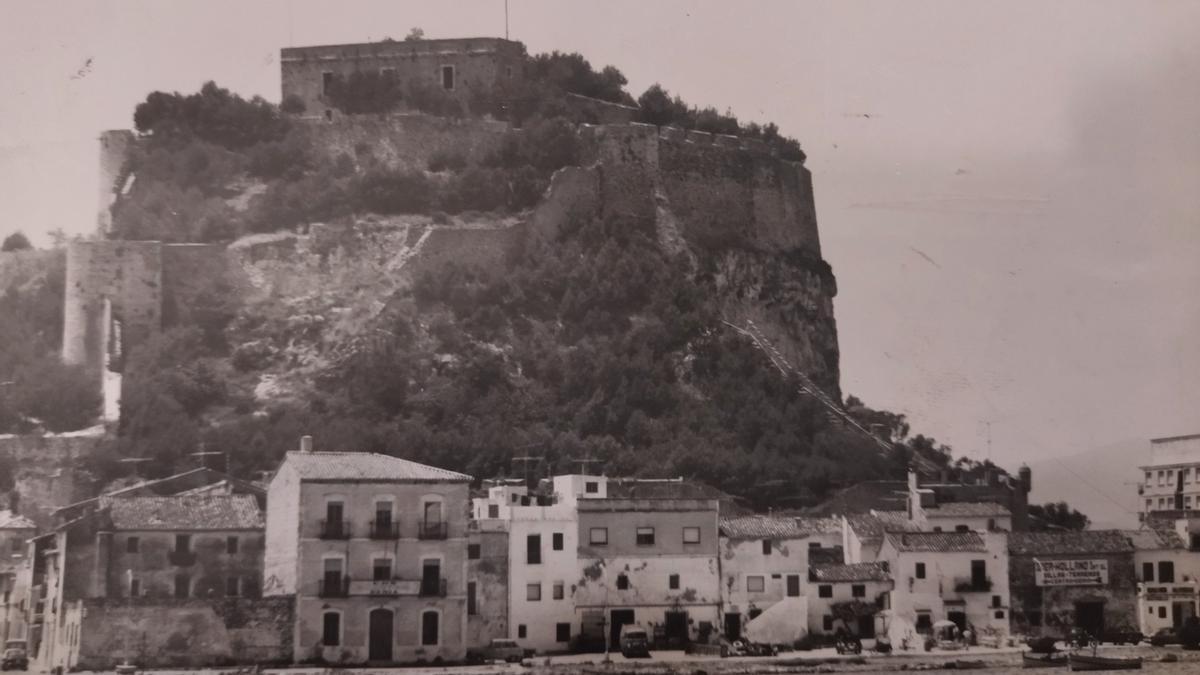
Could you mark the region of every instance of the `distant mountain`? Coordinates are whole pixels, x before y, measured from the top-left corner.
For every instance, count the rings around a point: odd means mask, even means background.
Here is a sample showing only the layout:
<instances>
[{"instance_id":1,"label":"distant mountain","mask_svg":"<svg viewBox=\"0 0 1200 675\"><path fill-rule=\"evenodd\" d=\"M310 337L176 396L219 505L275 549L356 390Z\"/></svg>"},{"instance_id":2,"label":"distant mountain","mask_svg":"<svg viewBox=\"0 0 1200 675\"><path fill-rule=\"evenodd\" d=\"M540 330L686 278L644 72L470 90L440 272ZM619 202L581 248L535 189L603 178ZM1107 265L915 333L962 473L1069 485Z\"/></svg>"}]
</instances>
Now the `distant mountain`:
<instances>
[{"instance_id":1,"label":"distant mountain","mask_svg":"<svg viewBox=\"0 0 1200 675\"><path fill-rule=\"evenodd\" d=\"M1089 516L1093 529L1116 528L1134 528L1138 526L1137 513L1139 505L1136 486L1140 474L1137 468L1149 459L1149 443L1145 440L1127 440L1103 446L1087 452L1063 458L1056 458L1030 463L1033 474L1033 483L1030 503L1038 503L1064 501Z\"/></svg>"}]
</instances>

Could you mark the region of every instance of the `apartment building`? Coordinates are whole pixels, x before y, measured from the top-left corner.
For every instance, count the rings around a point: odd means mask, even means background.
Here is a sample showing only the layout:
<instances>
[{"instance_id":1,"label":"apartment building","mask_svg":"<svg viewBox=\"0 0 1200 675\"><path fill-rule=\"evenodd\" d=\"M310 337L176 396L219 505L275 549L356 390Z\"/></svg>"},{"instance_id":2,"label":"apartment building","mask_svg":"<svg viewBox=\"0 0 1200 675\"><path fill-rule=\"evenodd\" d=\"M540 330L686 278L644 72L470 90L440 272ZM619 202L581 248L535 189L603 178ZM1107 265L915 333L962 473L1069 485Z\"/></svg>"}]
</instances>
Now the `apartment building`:
<instances>
[{"instance_id":1,"label":"apartment building","mask_svg":"<svg viewBox=\"0 0 1200 675\"><path fill-rule=\"evenodd\" d=\"M508 604L509 620L508 635L524 647L543 653L565 652L573 649L578 639L573 592L578 574L578 534L575 491L584 492L590 485L599 495L604 478L564 475L552 478L543 494L530 491L523 482L489 485L487 496L473 500L473 511L482 529L501 522L508 533Z\"/></svg>"},{"instance_id":2,"label":"apartment building","mask_svg":"<svg viewBox=\"0 0 1200 675\"><path fill-rule=\"evenodd\" d=\"M1160 512L1200 510L1200 433L1181 436L1159 438L1150 440L1150 462L1140 468L1144 479L1137 485L1142 507L1140 516L1144 521L1151 513Z\"/></svg>"},{"instance_id":3,"label":"apartment building","mask_svg":"<svg viewBox=\"0 0 1200 675\"><path fill-rule=\"evenodd\" d=\"M30 594L31 566L29 556L29 541L36 535L36 526L30 519L6 509L0 512L0 593L3 593L0 608L0 640L26 640L28 631L26 613Z\"/></svg>"},{"instance_id":4,"label":"apartment building","mask_svg":"<svg viewBox=\"0 0 1200 675\"><path fill-rule=\"evenodd\" d=\"M464 658L468 625L468 552L469 476L382 454L313 451L310 437L303 438L300 451L288 453L268 486L267 539L264 596L295 595L294 661L316 660L337 664L454 661Z\"/></svg>"}]
</instances>

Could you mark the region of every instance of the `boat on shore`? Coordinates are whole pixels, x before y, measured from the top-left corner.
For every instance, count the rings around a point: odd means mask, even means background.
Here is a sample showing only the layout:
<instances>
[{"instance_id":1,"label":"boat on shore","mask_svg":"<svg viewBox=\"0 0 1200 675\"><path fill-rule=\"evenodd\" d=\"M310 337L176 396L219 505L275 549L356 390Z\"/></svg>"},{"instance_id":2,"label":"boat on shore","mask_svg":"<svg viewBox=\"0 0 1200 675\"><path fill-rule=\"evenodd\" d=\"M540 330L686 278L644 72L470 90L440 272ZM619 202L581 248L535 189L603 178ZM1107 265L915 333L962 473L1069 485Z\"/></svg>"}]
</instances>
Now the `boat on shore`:
<instances>
[{"instance_id":1,"label":"boat on shore","mask_svg":"<svg viewBox=\"0 0 1200 675\"><path fill-rule=\"evenodd\" d=\"M1138 670L1142 668L1142 658L1120 658L1092 656L1075 653L1070 653L1068 657L1068 664L1071 672L1121 670Z\"/></svg>"},{"instance_id":2,"label":"boat on shore","mask_svg":"<svg viewBox=\"0 0 1200 675\"><path fill-rule=\"evenodd\" d=\"M1052 653L1035 655L1028 651L1022 652L1022 668L1052 668L1067 667L1069 658L1065 655L1057 655Z\"/></svg>"}]
</instances>

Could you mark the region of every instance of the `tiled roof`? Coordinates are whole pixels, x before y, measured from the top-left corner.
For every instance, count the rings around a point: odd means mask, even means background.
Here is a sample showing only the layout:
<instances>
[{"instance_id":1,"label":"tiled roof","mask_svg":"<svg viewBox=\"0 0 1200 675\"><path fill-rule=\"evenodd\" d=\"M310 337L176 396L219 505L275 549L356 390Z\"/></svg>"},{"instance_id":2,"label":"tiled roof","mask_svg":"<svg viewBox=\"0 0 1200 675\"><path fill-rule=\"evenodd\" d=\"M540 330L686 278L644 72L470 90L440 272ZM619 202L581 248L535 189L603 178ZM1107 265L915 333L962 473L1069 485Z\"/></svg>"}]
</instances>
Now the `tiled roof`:
<instances>
[{"instance_id":1,"label":"tiled roof","mask_svg":"<svg viewBox=\"0 0 1200 675\"><path fill-rule=\"evenodd\" d=\"M284 464L291 466L302 480L352 481L357 480L387 480L421 482L468 482L472 479L468 475L426 465L392 456L374 453L338 452L288 452Z\"/></svg>"},{"instance_id":2,"label":"tiled roof","mask_svg":"<svg viewBox=\"0 0 1200 675\"><path fill-rule=\"evenodd\" d=\"M846 516L849 525L860 538L882 538L885 532L892 531L898 532L918 530L917 526L909 521L906 513L902 511L877 511L872 513L862 514L855 514Z\"/></svg>"},{"instance_id":3,"label":"tiled roof","mask_svg":"<svg viewBox=\"0 0 1200 675\"><path fill-rule=\"evenodd\" d=\"M886 562L866 562L865 563L830 565L815 565L810 568L811 576L814 581L835 583L844 582L875 581L887 581L891 579Z\"/></svg>"},{"instance_id":4,"label":"tiled roof","mask_svg":"<svg viewBox=\"0 0 1200 675\"><path fill-rule=\"evenodd\" d=\"M1004 505L992 502L949 502L925 509L927 517L1003 517L1010 516L1011 512Z\"/></svg>"},{"instance_id":5,"label":"tiled roof","mask_svg":"<svg viewBox=\"0 0 1200 675\"><path fill-rule=\"evenodd\" d=\"M943 553L966 552L986 552L986 543L980 534L973 532L889 532L885 536L899 552L932 552Z\"/></svg>"},{"instance_id":6,"label":"tiled roof","mask_svg":"<svg viewBox=\"0 0 1200 675\"><path fill-rule=\"evenodd\" d=\"M1008 535L1009 553L1015 555L1093 554L1098 553L1125 553L1133 551L1133 545L1126 534L1119 530L1086 530L1084 531L1037 532L1013 532Z\"/></svg>"},{"instance_id":7,"label":"tiled roof","mask_svg":"<svg viewBox=\"0 0 1200 675\"><path fill-rule=\"evenodd\" d=\"M1161 528L1145 528L1138 530L1130 530L1124 531L1135 550L1142 550L1181 549L1186 548L1184 542L1173 529Z\"/></svg>"},{"instance_id":8,"label":"tiled roof","mask_svg":"<svg viewBox=\"0 0 1200 675\"><path fill-rule=\"evenodd\" d=\"M14 513L10 510L0 510L0 529L35 529L36 525L31 520L24 516Z\"/></svg>"},{"instance_id":9,"label":"tiled roof","mask_svg":"<svg viewBox=\"0 0 1200 675\"><path fill-rule=\"evenodd\" d=\"M111 498L102 498L102 505L108 508L111 521L115 530L232 530L259 529L264 527L263 516L253 495L177 495L173 496L142 496Z\"/></svg>"},{"instance_id":10,"label":"tiled roof","mask_svg":"<svg viewBox=\"0 0 1200 675\"><path fill-rule=\"evenodd\" d=\"M759 515L736 518L723 518L720 523L720 531L722 535L735 539L792 539L803 538L817 534L830 534L840 532L840 520L831 518L772 517Z\"/></svg>"},{"instance_id":11,"label":"tiled roof","mask_svg":"<svg viewBox=\"0 0 1200 675\"><path fill-rule=\"evenodd\" d=\"M892 510L904 507L908 488L907 481L864 481L838 491L824 502L807 510L811 515L822 516L862 514L875 510Z\"/></svg>"}]
</instances>

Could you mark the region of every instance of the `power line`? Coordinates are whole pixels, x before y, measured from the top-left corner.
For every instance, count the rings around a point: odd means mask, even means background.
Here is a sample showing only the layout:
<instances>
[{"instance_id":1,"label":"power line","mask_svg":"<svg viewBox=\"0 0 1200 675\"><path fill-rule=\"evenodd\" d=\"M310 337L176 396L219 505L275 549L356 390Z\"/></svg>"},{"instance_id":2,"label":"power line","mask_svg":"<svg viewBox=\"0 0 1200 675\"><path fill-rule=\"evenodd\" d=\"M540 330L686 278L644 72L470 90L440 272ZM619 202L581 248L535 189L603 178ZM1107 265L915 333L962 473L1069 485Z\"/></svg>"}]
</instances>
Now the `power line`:
<instances>
[{"instance_id":1,"label":"power line","mask_svg":"<svg viewBox=\"0 0 1200 675\"><path fill-rule=\"evenodd\" d=\"M810 396L826 409L831 418L847 425L873 441L888 456L895 450L894 446L870 431L851 416L842 406L826 393L806 374L792 366L761 332L752 320L747 319L745 328L738 326L726 320L721 322L739 333L750 338L757 348L765 354L770 362L786 379L791 376L798 380L800 392ZM912 459L927 471L938 470L930 461L914 452Z\"/></svg>"}]
</instances>

